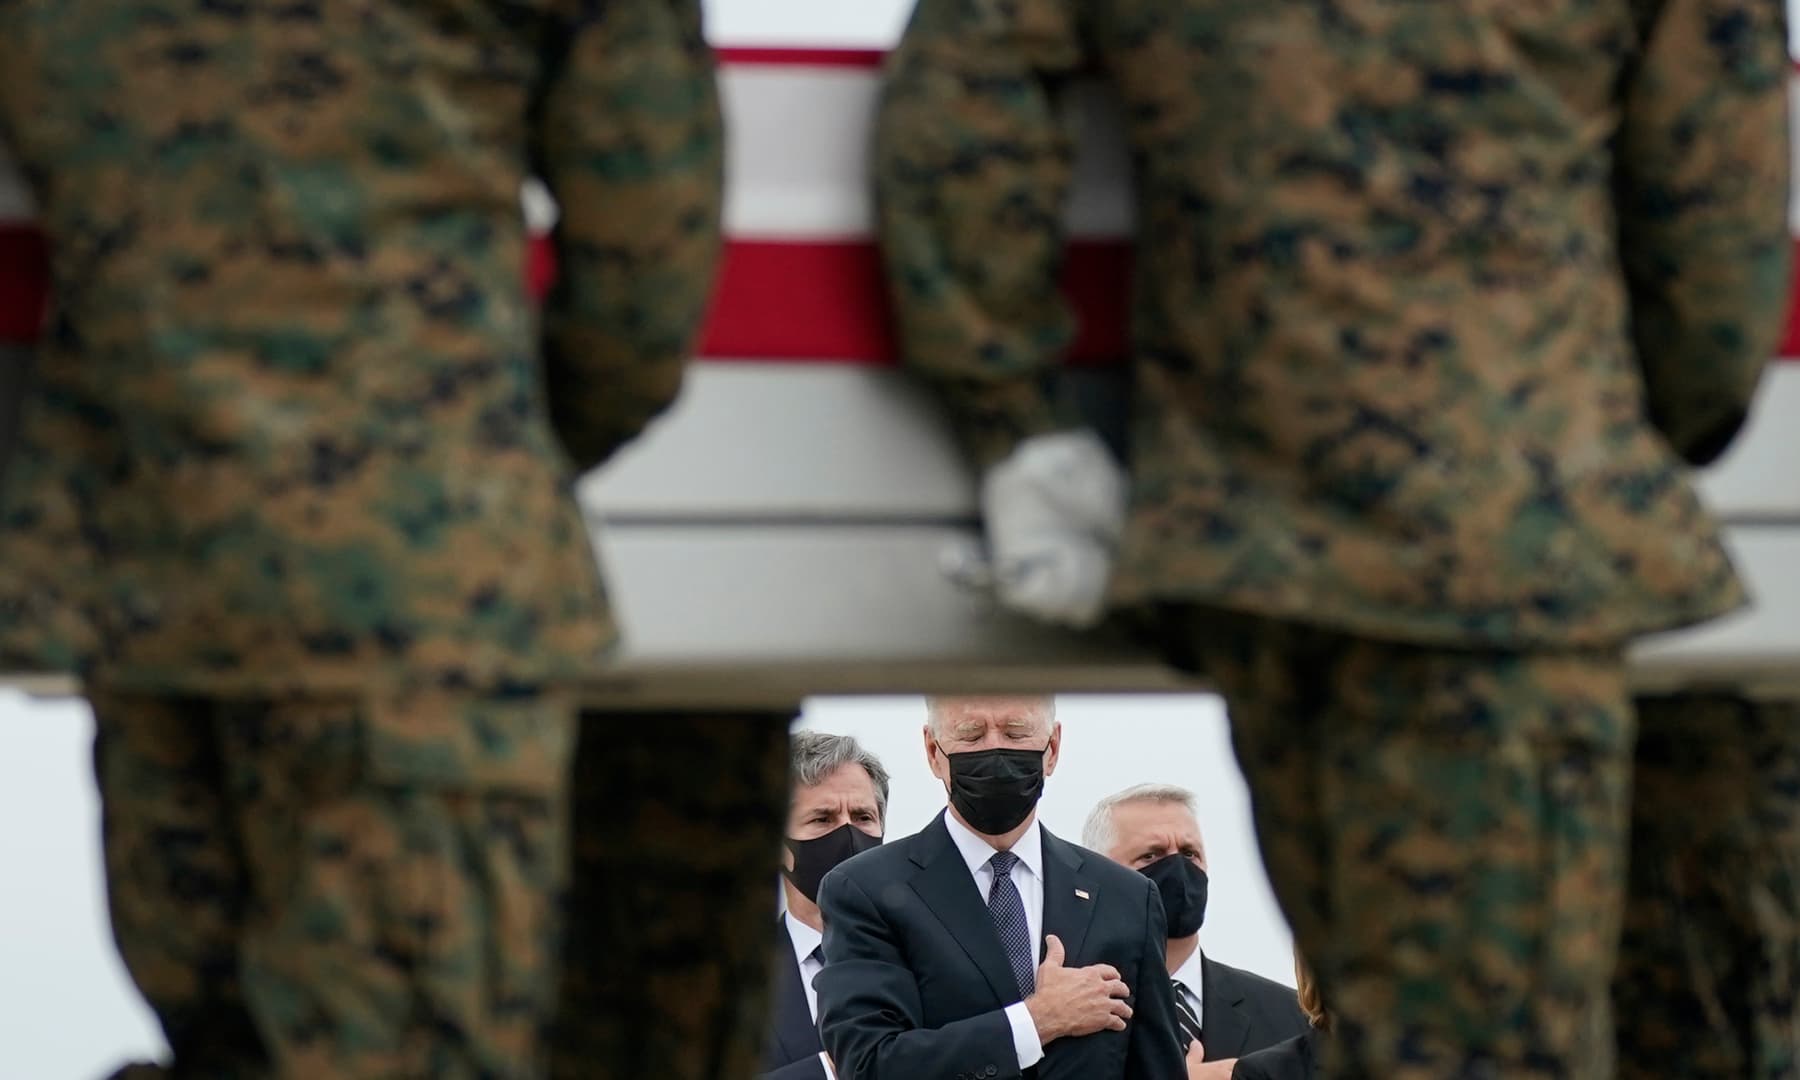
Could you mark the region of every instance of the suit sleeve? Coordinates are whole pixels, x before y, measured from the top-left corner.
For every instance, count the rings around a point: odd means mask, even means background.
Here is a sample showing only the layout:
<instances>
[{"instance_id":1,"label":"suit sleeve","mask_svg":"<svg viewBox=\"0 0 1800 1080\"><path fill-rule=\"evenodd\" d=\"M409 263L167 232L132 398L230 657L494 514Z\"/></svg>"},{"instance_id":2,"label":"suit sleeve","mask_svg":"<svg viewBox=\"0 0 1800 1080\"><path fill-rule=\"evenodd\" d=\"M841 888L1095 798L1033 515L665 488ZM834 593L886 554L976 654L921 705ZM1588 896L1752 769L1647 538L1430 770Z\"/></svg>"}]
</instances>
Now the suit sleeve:
<instances>
[{"instance_id":1,"label":"suit sleeve","mask_svg":"<svg viewBox=\"0 0 1800 1080\"><path fill-rule=\"evenodd\" d=\"M835 870L824 879L819 898L825 925L824 946L826 965L816 979L822 1040L841 1077L863 1080L904 1080L972 1075L1008 1080L1022 1076L1005 1010L997 1010L932 1029L924 1028L920 988L894 930L857 881Z\"/></svg>"},{"instance_id":2,"label":"suit sleeve","mask_svg":"<svg viewBox=\"0 0 1800 1080\"><path fill-rule=\"evenodd\" d=\"M1723 454L1745 421L1759 377L1777 342L1787 304L1790 251L1788 85L1790 65L1784 4L1767 0L1633 0L1642 41L1637 60L1626 81L1616 168L1621 253L1630 289L1634 337L1647 385L1651 418L1680 454L1698 466Z\"/></svg>"},{"instance_id":3,"label":"suit sleeve","mask_svg":"<svg viewBox=\"0 0 1800 1080\"><path fill-rule=\"evenodd\" d=\"M1230 1080L1270 1080L1270 1074L1263 1066L1247 1058L1241 1058L1234 1064Z\"/></svg>"},{"instance_id":4,"label":"suit sleeve","mask_svg":"<svg viewBox=\"0 0 1800 1080\"><path fill-rule=\"evenodd\" d=\"M820 1059L815 1055L788 1064L763 1074L759 1080L826 1080L827 1076L824 1066Z\"/></svg>"},{"instance_id":5,"label":"suit sleeve","mask_svg":"<svg viewBox=\"0 0 1800 1080\"><path fill-rule=\"evenodd\" d=\"M920 0L901 44L889 62L875 137L875 170L880 238L903 364L930 385L945 405L963 446L979 467L1004 458L1021 439L1060 429L1046 384L1073 337L1073 318L1058 290L1063 240L1062 216L1072 168L1072 141L1058 103L1060 84L1084 62L1071 0Z\"/></svg>"},{"instance_id":6,"label":"suit sleeve","mask_svg":"<svg viewBox=\"0 0 1800 1080\"><path fill-rule=\"evenodd\" d=\"M713 58L701 32L700 0L570 0L572 11L551 59L533 118L536 168L558 201L561 216L552 236L558 275L543 312L542 341L548 407L558 435L579 469L595 468L674 401L710 294L721 240L723 131Z\"/></svg>"},{"instance_id":7,"label":"suit sleeve","mask_svg":"<svg viewBox=\"0 0 1800 1080\"><path fill-rule=\"evenodd\" d=\"M1125 1074L1126 1080L1185 1080L1188 1073L1181 1048L1172 981L1165 976L1166 922L1158 890L1151 886L1147 891L1143 948L1138 967L1138 985L1133 987L1133 1013L1129 1031L1130 1043Z\"/></svg>"}]
</instances>

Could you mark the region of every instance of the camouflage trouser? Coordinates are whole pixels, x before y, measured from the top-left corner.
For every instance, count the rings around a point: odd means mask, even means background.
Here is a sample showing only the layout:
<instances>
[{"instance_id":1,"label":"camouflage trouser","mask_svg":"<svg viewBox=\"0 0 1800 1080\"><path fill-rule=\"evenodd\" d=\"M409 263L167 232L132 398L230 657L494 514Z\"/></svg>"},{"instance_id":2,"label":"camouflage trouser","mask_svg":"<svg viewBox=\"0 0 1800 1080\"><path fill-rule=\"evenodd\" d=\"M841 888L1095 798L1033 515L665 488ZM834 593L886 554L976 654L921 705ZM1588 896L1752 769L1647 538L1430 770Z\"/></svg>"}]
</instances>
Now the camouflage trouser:
<instances>
[{"instance_id":1,"label":"camouflage trouser","mask_svg":"<svg viewBox=\"0 0 1800 1080\"><path fill-rule=\"evenodd\" d=\"M1227 699L1236 751L1249 783L1260 844L1273 884L1335 1019L1324 1075L1361 1080L1447 1080L1451 1078L1603 1078L1612 1075L1613 1039L1609 995L1623 907L1633 715L1622 659L1618 654L1527 655L1439 650L1368 641L1259 620L1203 615L1195 628L1202 662Z\"/></svg>"},{"instance_id":2,"label":"camouflage trouser","mask_svg":"<svg viewBox=\"0 0 1800 1080\"><path fill-rule=\"evenodd\" d=\"M23 397L27 388L31 353L29 349L16 344L0 342L0 477L3 477L14 445Z\"/></svg>"},{"instance_id":3,"label":"camouflage trouser","mask_svg":"<svg viewBox=\"0 0 1800 1080\"><path fill-rule=\"evenodd\" d=\"M1755 704L1726 697L1695 696L1641 700L1632 825L1630 891L1615 996L1622 1080L1741 1078L1768 1080L1800 1078L1800 704Z\"/></svg>"},{"instance_id":4,"label":"camouflage trouser","mask_svg":"<svg viewBox=\"0 0 1800 1080\"><path fill-rule=\"evenodd\" d=\"M1228 699L1238 757L1249 780L1262 850L1278 894L1336 1016L1328 1076L1359 1078L1604 1078L1614 1075L1616 1042L1624 1076L1696 1079L1795 1076L1796 858L1800 855L1800 731L1795 712L1712 699L1661 699L1643 703L1641 742L1620 656L1602 653L1522 654L1416 648L1234 616L1196 616L1197 654ZM1616 1034L1612 993L1622 920L1631 926L1618 973ZM1627 895L1627 841L1635 868Z\"/></svg>"},{"instance_id":5,"label":"camouflage trouser","mask_svg":"<svg viewBox=\"0 0 1800 1080\"><path fill-rule=\"evenodd\" d=\"M111 913L119 952L161 1022L173 1052L172 1075L224 1079L269 1077L530 1078L543 1076L543 1034L550 1015L559 919L556 902L566 868L566 787L573 712L567 698L549 694L391 699L373 703L331 698L234 701L100 693L92 694ZM162 1075L162 1070L135 1066L127 1075Z\"/></svg>"},{"instance_id":6,"label":"camouflage trouser","mask_svg":"<svg viewBox=\"0 0 1800 1080\"><path fill-rule=\"evenodd\" d=\"M584 714L574 773L572 881L561 1007L552 1043L552 1074L560 1080L603 1078L674 1080L740 1080L756 1073L765 1034L776 918L776 878L787 806L788 734L793 712L774 714Z\"/></svg>"}]
</instances>

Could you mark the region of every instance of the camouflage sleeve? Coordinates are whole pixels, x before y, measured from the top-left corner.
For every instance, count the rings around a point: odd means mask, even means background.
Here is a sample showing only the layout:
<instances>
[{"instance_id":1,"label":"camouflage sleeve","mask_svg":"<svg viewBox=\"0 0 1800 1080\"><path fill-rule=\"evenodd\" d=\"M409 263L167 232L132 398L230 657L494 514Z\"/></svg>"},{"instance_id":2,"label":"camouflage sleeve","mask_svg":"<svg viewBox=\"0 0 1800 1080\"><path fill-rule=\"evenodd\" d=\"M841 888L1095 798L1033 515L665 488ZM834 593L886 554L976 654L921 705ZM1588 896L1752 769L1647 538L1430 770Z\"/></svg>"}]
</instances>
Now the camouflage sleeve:
<instances>
[{"instance_id":1,"label":"camouflage sleeve","mask_svg":"<svg viewBox=\"0 0 1800 1080\"><path fill-rule=\"evenodd\" d=\"M939 392L967 451L982 468L1004 458L1019 440L1059 428L1048 391L1049 376L1073 338L1073 318L1058 289L1063 239L1062 216L1072 168L1072 140L1058 102L1060 84L1084 63L1071 0L920 0L899 48L889 61L875 138L875 169L880 235L903 363Z\"/></svg>"},{"instance_id":2,"label":"camouflage sleeve","mask_svg":"<svg viewBox=\"0 0 1800 1080\"><path fill-rule=\"evenodd\" d=\"M1688 461L1701 466L1720 456L1741 428L1762 371L1774 348L1788 298L1789 228L1788 44L1785 7L1779 0L1633 0L1642 36L1640 56L1626 83L1616 176L1622 257L1630 286L1635 339L1647 385L1652 420Z\"/></svg>"},{"instance_id":3,"label":"camouflage sleeve","mask_svg":"<svg viewBox=\"0 0 1800 1080\"><path fill-rule=\"evenodd\" d=\"M565 28L537 108L534 137L538 171L560 204L560 218L552 238L559 273L544 310L543 341L548 404L557 432L577 465L584 470L599 465L674 400L711 290L720 245L723 174L723 130L713 57L702 35L699 0L571 0L577 11Z\"/></svg>"}]
</instances>

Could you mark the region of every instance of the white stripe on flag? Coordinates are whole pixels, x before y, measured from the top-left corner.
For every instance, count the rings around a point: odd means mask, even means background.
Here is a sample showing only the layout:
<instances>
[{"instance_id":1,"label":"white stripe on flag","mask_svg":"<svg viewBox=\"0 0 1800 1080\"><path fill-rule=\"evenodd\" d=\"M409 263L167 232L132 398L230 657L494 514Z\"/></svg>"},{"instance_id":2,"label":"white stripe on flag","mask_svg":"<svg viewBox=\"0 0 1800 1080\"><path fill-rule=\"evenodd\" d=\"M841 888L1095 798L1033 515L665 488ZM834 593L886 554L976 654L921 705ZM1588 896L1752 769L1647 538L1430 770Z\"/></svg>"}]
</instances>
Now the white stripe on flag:
<instances>
[{"instance_id":1,"label":"white stripe on flag","mask_svg":"<svg viewBox=\"0 0 1800 1080\"><path fill-rule=\"evenodd\" d=\"M734 238L800 241L868 237L875 229L869 171L869 146L879 87L879 72L874 69L731 64L722 71L721 84L728 127L728 189L725 211L726 229ZM1074 118L1082 136L1067 221L1071 236L1084 238L1120 236L1128 233L1132 219L1127 159L1117 112L1103 95L1085 90L1074 97Z\"/></svg>"},{"instance_id":2,"label":"white stripe on flag","mask_svg":"<svg viewBox=\"0 0 1800 1080\"><path fill-rule=\"evenodd\" d=\"M1790 151L1792 164L1790 174L1790 229L1800 235L1800 78L1791 74L1789 80L1790 102Z\"/></svg>"}]
</instances>

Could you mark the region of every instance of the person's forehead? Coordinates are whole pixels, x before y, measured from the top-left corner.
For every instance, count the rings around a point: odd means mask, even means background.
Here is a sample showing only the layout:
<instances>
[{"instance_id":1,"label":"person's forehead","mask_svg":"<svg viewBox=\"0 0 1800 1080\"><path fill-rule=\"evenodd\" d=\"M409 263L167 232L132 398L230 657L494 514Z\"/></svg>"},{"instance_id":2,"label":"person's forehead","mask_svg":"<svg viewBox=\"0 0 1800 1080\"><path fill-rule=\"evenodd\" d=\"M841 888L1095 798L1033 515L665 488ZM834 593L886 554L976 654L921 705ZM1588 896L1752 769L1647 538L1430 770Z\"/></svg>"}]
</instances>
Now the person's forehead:
<instances>
[{"instance_id":1,"label":"person's forehead","mask_svg":"<svg viewBox=\"0 0 1800 1080\"><path fill-rule=\"evenodd\" d=\"M1028 699L980 699L947 703L941 707L941 714L946 722L954 728L979 726L984 727L996 724L1037 726L1046 720L1046 711L1042 703Z\"/></svg>"},{"instance_id":2,"label":"person's forehead","mask_svg":"<svg viewBox=\"0 0 1800 1080\"><path fill-rule=\"evenodd\" d=\"M822 777L817 784L797 786L794 801L796 806L833 805L845 801L855 804L873 806L877 801L877 794L872 778L864 767L854 762L848 762Z\"/></svg>"},{"instance_id":3,"label":"person's forehead","mask_svg":"<svg viewBox=\"0 0 1800 1080\"><path fill-rule=\"evenodd\" d=\"M1200 839L1200 830L1195 816L1181 803L1144 800L1125 803L1114 808L1114 825L1116 833L1122 841L1139 837L1148 838L1153 834L1176 834L1185 838Z\"/></svg>"}]
</instances>

